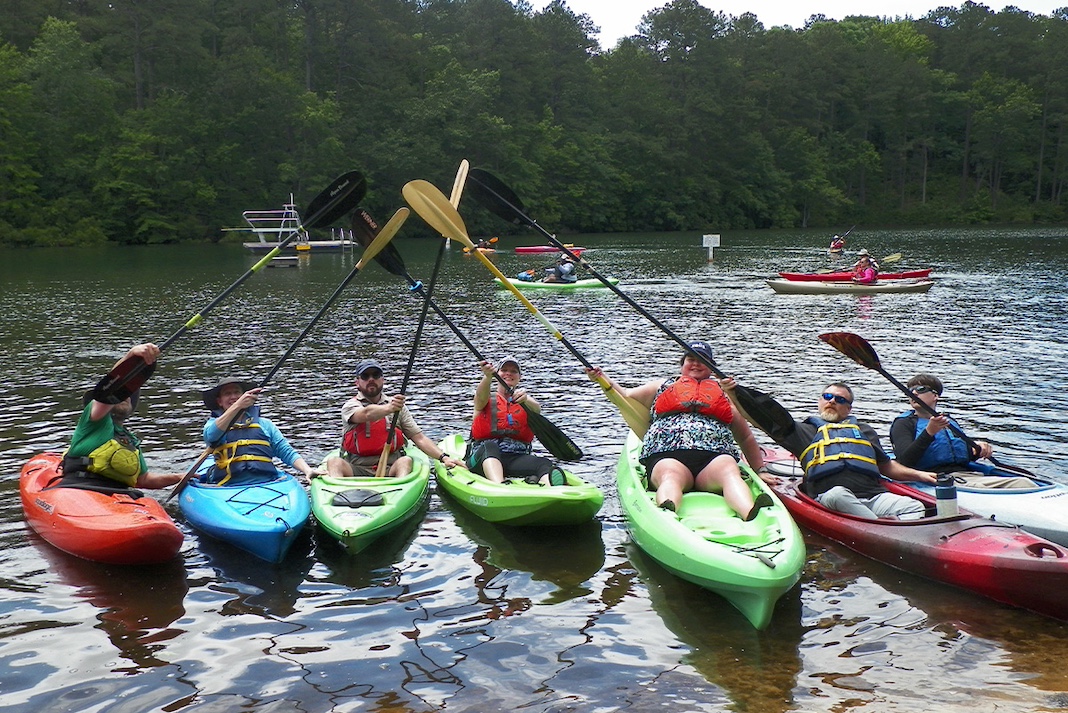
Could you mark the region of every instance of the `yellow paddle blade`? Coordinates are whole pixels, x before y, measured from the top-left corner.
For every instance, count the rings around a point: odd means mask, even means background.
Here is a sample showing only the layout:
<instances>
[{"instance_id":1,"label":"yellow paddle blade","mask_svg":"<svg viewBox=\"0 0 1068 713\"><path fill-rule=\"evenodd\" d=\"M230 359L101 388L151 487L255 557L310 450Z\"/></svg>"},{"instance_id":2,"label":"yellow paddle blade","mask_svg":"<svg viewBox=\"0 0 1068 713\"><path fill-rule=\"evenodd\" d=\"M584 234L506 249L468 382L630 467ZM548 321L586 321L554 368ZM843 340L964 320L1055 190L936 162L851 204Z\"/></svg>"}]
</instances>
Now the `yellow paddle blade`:
<instances>
[{"instance_id":1,"label":"yellow paddle blade","mask_svg":"<svg viewBox=\"0 0 1068 713\"><path fill-rule=\"evenodd\" d=\"M376 237L365 249L356 267L357 271L361 269L381 251L390 241L395 236L410 214L409 208L402 207L398 209L388 222L380 231Z\"/></svg>"},{"instance_id":2,"label":"yellow paddle blade","mask_svg":"<svg viewBox=\"0 0 1068 713\"><path fill-rule=\"evenodd\" d=\"M880 264L887 264L897 262L903 259L903 253L898 252L885 257L880 260Z\"/></svg>"},{"instance_id":3,"label":"yellow paddle blade","mask_svg":"<svg viewBox=\"0 0 1068 713\"><path fill-rule=\"evenodd\" d=\"M427 181L420 179L408 182L402 189L402 195L414 211L429 225L446 238L457 240L469 248L475 247L469 236L462 218L454 207L441 191Z\"/></svg>"},{"instance_id":4,"label":"yellow paddle blade","mask_svg":"<svg viewBox=\"0 0 1068 713\"><path fill-rule=\"evenodd\" d=\"M470 167L467 159L463 159L459 165L450 197L450 203L453 207L458 209Z\"/></svg>"},{"instance_id":5,"label":"yellow paddle blade","mask_svg":"<svg viewBox=\"0 0 1068 713\"><path fill-rule=\"evenodd\" d=\"M625 396L613 388L607 380L602 377L597 382L601 387L609 401L616 407L629 427L639 438L643 438L648 429L649 423L649 411L633 398Z\"/></svg>"}]
</instances>

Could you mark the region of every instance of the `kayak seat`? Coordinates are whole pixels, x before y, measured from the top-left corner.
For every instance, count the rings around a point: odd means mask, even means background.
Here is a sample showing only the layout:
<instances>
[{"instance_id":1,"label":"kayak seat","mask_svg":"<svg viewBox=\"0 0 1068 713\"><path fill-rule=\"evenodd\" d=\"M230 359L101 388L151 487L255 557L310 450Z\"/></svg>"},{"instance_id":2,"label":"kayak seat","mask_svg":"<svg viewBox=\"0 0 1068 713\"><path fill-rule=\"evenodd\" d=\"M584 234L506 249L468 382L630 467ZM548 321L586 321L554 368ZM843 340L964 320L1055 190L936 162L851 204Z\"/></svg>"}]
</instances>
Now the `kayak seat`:
<instances>
[{"instance_id":1,"label":"kayak seat","mask_svg":"<svg viewBox=\"0 0 1068 713\"><path fill-rule=\"evenodd\" d=\"M88 490L110 495L125 495L135 500L144 497L144 493L140 490L128 487L108 478L94 476L87 473L71 473L49 483L43 490L49 490L57 488L68 488Z\"/></svg>"},{"instance_id":2,"label":"kayak seat","mask_svg":"<svg viewBox=\"0 0 1068 713\"><path fill-rule=\"evenodd\" d=\"M383 505L384 501L381 493L363 489L349 489L335 494L331 502L334 507L348 507L353 508L379 506Z\"/></svg>"}]
</instances>

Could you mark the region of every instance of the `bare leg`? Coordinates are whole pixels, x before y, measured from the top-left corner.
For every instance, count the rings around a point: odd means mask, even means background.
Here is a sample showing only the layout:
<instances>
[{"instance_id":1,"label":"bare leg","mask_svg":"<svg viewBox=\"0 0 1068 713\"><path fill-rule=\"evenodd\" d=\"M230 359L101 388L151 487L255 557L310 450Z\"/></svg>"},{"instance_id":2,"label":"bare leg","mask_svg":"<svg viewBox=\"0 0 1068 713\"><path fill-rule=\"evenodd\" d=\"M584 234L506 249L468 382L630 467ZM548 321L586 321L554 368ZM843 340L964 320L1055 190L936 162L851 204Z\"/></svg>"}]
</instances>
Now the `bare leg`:
<instances>
[{"instance_id":1,"label":"bare leg","mask_svg":"<svg viewBox=\"0 0 1068 713\"><path fill-rule=\"evenodd\" d=\"M692 490L694 483L694 479L688 468L678 460L665 458L656 462L649 482L656 488L656 504L661 507L666 501L670 501L676 509L681 502L683 493Z\"/></svg>"},{"instance_id":2,"label":"bare leg","mask_svg":"<svg viewBox=\"0 0 1068 713\"><path fill-rule=\"evenodd\" d=\"M350 463L345 459L338 457L331 457L326 462L327 475L333 478L344 477L353 477L354 474Z\"/></svg>"},{"instance_id":3,"label":"bare leg","mask_svg":"<svg viewBox=\"0 0 1068 713\"><path fill-rule=\"evenodd\" d=\"M414 464L413 459L409 456L403 456L396 460L389 468L388 475L391 477L402 477L411 473Z\"/></svg>"},{"instance_id":4,"label":"bare leg","mask_svg":"<svg viewBox=\"0 0 1068 713\"><path fill-rule=\"evenodd\" d=\"M719 455L710 462L698 475L696 479L696 486L698 490L710 492L720 492L730 507L740 516L744 518L750 513L754 504L752 493L741 477L737 462L730 455Z\"/></svg>"},{"instance_id":5,"label":"bare leg","mask_svg":"<svg viewBox=\"0 0 1068 713\"><path fill-rule=\"evenodd\" d=\"M499 483L503 483L505 479L503 465L499 459L495 458L487 458L480 464L485 477L492 482Z\"/></svg>"}]
</instances>

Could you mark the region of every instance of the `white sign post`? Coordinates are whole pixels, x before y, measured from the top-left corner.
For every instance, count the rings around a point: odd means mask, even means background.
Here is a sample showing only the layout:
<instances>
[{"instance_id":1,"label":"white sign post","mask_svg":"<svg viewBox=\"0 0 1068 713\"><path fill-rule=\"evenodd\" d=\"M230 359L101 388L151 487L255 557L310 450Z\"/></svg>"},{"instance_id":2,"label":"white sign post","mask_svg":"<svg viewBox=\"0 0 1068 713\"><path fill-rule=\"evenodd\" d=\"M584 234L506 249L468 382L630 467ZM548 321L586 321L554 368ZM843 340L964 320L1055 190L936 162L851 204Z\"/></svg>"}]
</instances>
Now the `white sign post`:
<instances>
[{"instance_id":1,"label":"white sign post","mask_svg":"<svg viewBox=\"0 0 1068 713\"><path fill-rule=\"evenodd\" d=\"M705 234L703 237L702 244L708 251L707 262L713 262L713 249L720 246L720 234Z\"/></svg>"}]
</instances>

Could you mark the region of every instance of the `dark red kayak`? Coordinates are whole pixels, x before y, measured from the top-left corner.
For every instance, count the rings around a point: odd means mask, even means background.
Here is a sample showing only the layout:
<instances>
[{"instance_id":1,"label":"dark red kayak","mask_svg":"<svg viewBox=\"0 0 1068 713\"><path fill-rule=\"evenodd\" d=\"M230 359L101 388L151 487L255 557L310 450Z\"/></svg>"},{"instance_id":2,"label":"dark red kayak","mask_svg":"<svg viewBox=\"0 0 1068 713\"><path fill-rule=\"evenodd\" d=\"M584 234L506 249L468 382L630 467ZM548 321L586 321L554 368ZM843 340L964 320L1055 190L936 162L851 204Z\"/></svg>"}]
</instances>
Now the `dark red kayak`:
<instances>
[{"instance_id":1,"label":"dark red kayak","mask_svg":"<svg viewBox=\"0 0 1068 713\"><path fill-rule=\"evenodd\" d=\"M830 282L851 281L853 277L853 272L814 273L779 272L779 275L784 279L791 281L813 281ZM881 272L877 275L879 280L913 279L925 278L930 275L932 269L921 269L894 273L887 273Z\"/></svg>"},{"instance_id":2,"label":"dark red kayak","mask_svg":"<svg viewBox=\"0 0 1068 713\"><path fill-rule=\"evenodd\" d=\"M956 586L1007 604L1062 620L1068 619L1068 550L1012 526L967 513L949 517L935 517L935 499L891 482L886 485L893 492L924 500L931 516L916 521L874 520L860 518L829 510L798 490L800 478L784 478L773 488L799 525L840 543L861 554L907 572Z\"/></svg>"}]
</instances>

